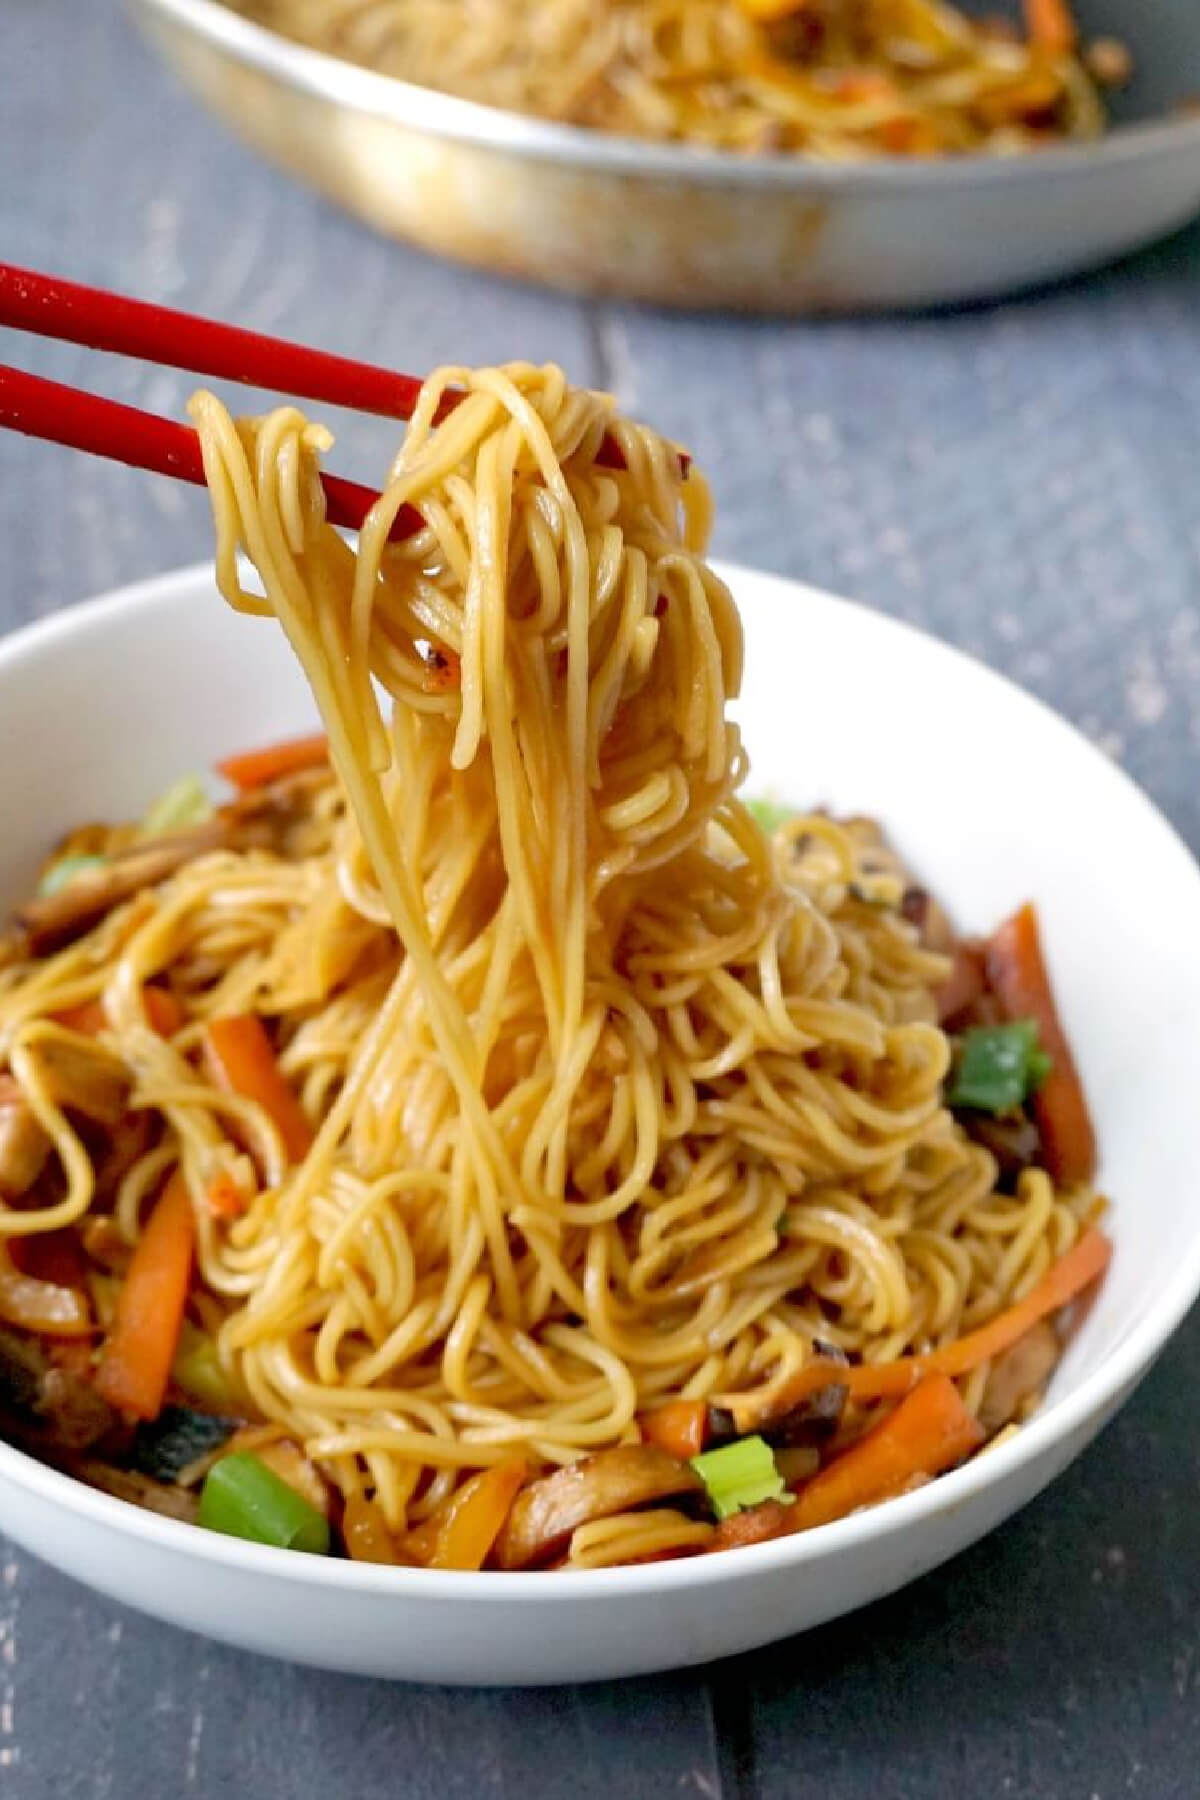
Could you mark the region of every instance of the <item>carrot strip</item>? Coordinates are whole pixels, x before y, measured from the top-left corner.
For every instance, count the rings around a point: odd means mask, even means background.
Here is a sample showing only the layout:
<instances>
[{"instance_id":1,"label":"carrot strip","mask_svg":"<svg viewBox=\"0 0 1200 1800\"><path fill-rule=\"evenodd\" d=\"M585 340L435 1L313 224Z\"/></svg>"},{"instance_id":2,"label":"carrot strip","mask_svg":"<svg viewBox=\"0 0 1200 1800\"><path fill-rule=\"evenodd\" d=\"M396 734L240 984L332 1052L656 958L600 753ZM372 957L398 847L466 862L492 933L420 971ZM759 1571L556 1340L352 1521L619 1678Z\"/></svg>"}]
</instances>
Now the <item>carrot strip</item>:
<instances>
[{"instance_id":1,"label":"carrot strip","mask_svg":"<svg viewBox=\"0 0 1200 1800\"><path fill-rule=\"evenodd\" d=\"M978 1329L934 1351L881 1364L864 1364L849 1368L821 1358L806 1365L769 1397L770 1416L778 1416L832 1381L847 1387L849 1399L863 1402L902 1397L913 1391L923 1378L936 1372L956 1379L1007 1350L1038 1321L1060 1310L1102 1275L1112 1256L1111 1240L1092 1226L1023 1298ZM730 1401L739 1431L754 1430L761 1408L742 1408Z\"/></svg>"},{"instance_id":2,"label":"carrot strip","mask_svg":"<svg viewBox=\"0 0 1200 1800\"><path fill-rule=\"evenodd\" d=\"M420 1566L428 1566L437 1545L441 1519L440 1515L435 1513L407 1532L400 1545L403 1555Z\"/></svg>"},{"instance_id":3,"label":"carrot strip","mask_svg":"<svg viewBox=\"0 0 1200 1800\"><path fill-rule=\"evenodd\" d=\"M947 1375L936 1372L925 1377L894 1412L804 1485L791 1510L792 1530L809 1530L892 1496L915 1476L936 1477L978 1449L986 1436Z\"/></svg>"},{"instance_id":4,"label":"carrot strip","mask_svg":"<svg viewBox=\"0 0 1200 1800\"><path fill-rule=\"evenodd\" d=\"M985 988L983 954L979 947L969 942L961 942L953 948L951 973L935 992L938 1021L944 1025L971 1006L982 994Z\"/></svg>"},{"instance_id":5,"label":"carrot strip","mask_svg":"<svg viewBox=\"0 0 1200 1800\"><path fill-rule=\"evenodd\" d=\"M329 761L328 738L319 734L274 744L270 746L233 755L217 763L217 772L242 792L261 787L284 776L320 767Z\"/></svg>"},{"instance_id":6,"label":"carrot strip","mask_svg":"<svg viewBox=\"0 0 1200 1800\"><path fill-rule=\"evenodd\" d=\"M1096 1165L1096 1140L1080 1078L1058 1014L1043 955L1035 908L1027 904L995 932L986 949L989 982L1009 1019L1032 1019L1037 1023L1039 1043L1052 1059L1052 1069L1032 1100L1048 1171L1056 1181L1068 1186L1091 1180Z\"/></svg>"},{"instance_id":7,"label":"carrot strip","mask_svg":"<svg viewBox=\"0 0 1200 1800\"><path fill-rule=\"evenodd\" d=\"M1077 47L1078 33L1069 0L1024 0L1024 10L1028 35L1032 43L1039 48L1056 55L1070 55Z\"/></svg>"},{"instance_id":8,"label":"carrot strip","mask_svg":"<svg viewBox=\"0 0 1200 1800\"><path fill-rule=\"evenodd\" d=\"M313 1141L312 1128L292 1089L280 1073L263 1022L254 1014L211 1019L204 1033L211 1068L219 1086L259 1104L278 1129L287 1156L293 1164L302 1161Z\"/></svg>"},{"instance_id":9,"label":"carrot strip","mask_svg":"<svg viewBox=\"0 0 1200 1800\"><path fill-rule=\"evenodd\" d=\"M513 1501L528 1475L528 1465L520 1458L512 1458L472 1476L452 1497L440 1516L436 1540L427 1565L439 1569L480 1570L507 1517Z\"/></svg>"},{"instance_id":10,"label":"carrot strip","mask_svg":"<svg viewBox=\"0 0 1200 1800\"><path fill-rule=\"evenodd\" d=\"M644 1442L657 1445L684 1462L703 1452L707 1436L708 1410L706 1401L680 1400L662 1406L638 1417L638 1424Z\"/></svg>"},{"instance_id":11,"label":"carrot strip","mask_svg":"<svg viewBox=\"0 0 1200 1800\"><path fill-rule=\"evenodd\" d=\"M143 988L142 999L150 1027L161 1037L168 1038L180 1030L185 1022L184 1010L174 995L166 989L150 984ZM63 1010L51 1015L56 1024L85 1036L96 1036L107 1029L107 1019L100 1000L91 1000Z\"/></svg>"},{"instance_id":12,"label":"carrot strip","mask_svg":"<svg viewBox=\"0 0 1200 1800\"><path fill-rule=\"evenodd\" d=\"M194 1246L194 1216L184 1175L177 1169L166 1185L140 1237L118 1296L113 1325L103 1346L96 1377L96 1388L114 1409L145 1419L155 1418L161 1410L183 1320Z\"/></svg>"},{"instance_id":13,"label":"carrot strip","mask_svg":"<svg viewBox=\"0 0 1200 1800\"><path fill-rule=\"evenodd\" d=\"M794 1529L792 1505L770 1500L732 1514L719 1522L710 1541L705 1547L706 1554L765 1542L786 1534Z\"/></svg>"}]
</instances>

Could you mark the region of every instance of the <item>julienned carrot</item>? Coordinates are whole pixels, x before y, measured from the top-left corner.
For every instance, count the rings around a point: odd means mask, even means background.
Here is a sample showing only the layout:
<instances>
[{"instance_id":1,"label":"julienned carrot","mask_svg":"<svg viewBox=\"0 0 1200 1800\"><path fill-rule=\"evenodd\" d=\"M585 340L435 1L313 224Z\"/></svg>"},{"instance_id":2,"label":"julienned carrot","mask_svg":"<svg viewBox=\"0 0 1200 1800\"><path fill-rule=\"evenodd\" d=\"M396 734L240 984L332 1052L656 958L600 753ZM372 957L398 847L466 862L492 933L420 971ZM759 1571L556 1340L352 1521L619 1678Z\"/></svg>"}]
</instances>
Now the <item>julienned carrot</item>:
<instances>
[{"instance_id":1,"label":"julienned carrot","mask_svg":"<svg viewBox=\"0 0 1200 1800\"><path fill-rule=\"evenodd\" d=\"M948 1376L937 1372L927 1375L887 1418L810 1480L800 1492L791 1510L791 1529L801 1531L825 1524L897 1494L913 1477L937 1477L979 1448L985 1435Z\"/></svg>"},{"instance_id":2,"label":"julienned carrot","mask_svg":"<svg viewBox=\"0 0 1200 1800\"><path fill-rule=\"evenodd\" d=\"M719 1522L710 1541L705 1547L705 1554L770 1541L794 1529L792 1505L775 1500L768 1500L757 1505L731 1514Z\"/></svg>"},{"instance_id":3,"label":"julienned carrot","mask_svg":"<svg viewBox=\"0 0 1200 1800\"><path fill-rule=\"evenodd\" d=\"M528 1469L523 1459L511 1458L473 1476L452 1496L440 1518L435 1542L429 1558L429 1567L469 1571L480 1570L507 1517L513 1501L527 1477Z\"/></svg>"},{"instance_id":4,"label":"julienned carrot","mask_svg":"<svg viewBox=\"0 0 1200 1800\"><path fill-rule=\"evenodd\" d=\"M923 1378L936 1372L955 1379L1006 1351L1042 1319L1060 1310L1102 1275L1112 1255L1112 1243L1096 1228L1092 1226L1025 1296L979 1329L934 1351L881 1364L864 1364L849 1368L820 1358L799 1370L770 1399L770 1414L778 1417L815 1392L834 1383L847 1387L849 1399L865 1402L901 1397L911 1392ZM760 1421L753 1408L731 1405L739 1430L752 1431Z\"/></svg>"},{"instance_id":5,"label":"julienned carrot","mask_svg":"<svg viewBox=\"0 0 1200 1800\"><path fill-rule=\"evenodd\" d=\"M214 1076L223 1088L259 1104L277 1127L287 1156L292 1163L300 1163L313 1141L312 1128L296 1096L280 1072L262 1020L253 1014L211 1019L205 1029L205 1039Z\"/></svg>"},{"instance_id":6,"label":"julienned carrot","mask_svg":"<svg viewBox=\"0 0 1200 1800\"><path fill-rule=\"evenodd\" d=\"M145 1420L155 1418L160 1413L182 1326L194 1247L194 1218L186 1181L178 1169L163 1189L138 1242L117 1299L114 1322L102 1349L95 1384L102 1397L117 1410Z\"/></svg>"},{"instance_id":7,"label":"julienned carrot","mask_svg":"<svg viewBox=\"0 0 1200 1800\"><path fill-rule=\"evenodd\" d=\"M174 995L167 990L149 983L142 991L142 1000L150 1027L161 1037L168 1038L180 1030L185 1022L184 1010ZM54 1021L65 1028L87 1036L96 1036L107 1028L107 1018L99 1000L92 1000L53 1014Z\"/></svg>"},{"instance_id":8,"label":"julienned carrot","mask_svg":"<svg viewBox=\"0 0 1200 1800\"><path fill-rule=\"evenodd\" d=\"M684 1462L703 1453L707 1437L708 1411L707 1402L696 1400L678 1400L664 1405L639 1416L638 1422L643 1441L659 1446Z\"/></svg>"},{"instance_id":9,"label":"julienned carrot","mask_svg":"<svg viewBox=\"0 0 1200 1800\"><path fill-rule=\"evenodd\" d=\"M244 792L266 785L285 776L323 766L329 759L328 738L319 734L288 741L231 756L217 763L217 771L235 787Z\"/></svg>"},{"instance_id":10,"label":"julienned carrot","mask_svg":"<svg viewBox=\"0 0 1200 1800\"><path fill-rule=\"evenodd\" d=\"M1069 0L1023 0L1028 37L1035 46L1055 55L1068 55L1077 48L1078 32Z\"/></svg>"},{"instance_id":11,"label":"julienned carrot","mask_svg":"<svg viewBox=\"0 0 1200 1800\"><path fill-rule=\"evenodd\" d=\"M1089 1181L1095 1170L1096 1142L1084 1092L1058 1013L1042 951L1036 911L1029 903L998 928L987 945L986 959L989 982L1009 1019L1034 1019L1041 1048L1052 1058L1052 1069L1037 1091L1033 1102L1047 1170L1057 1182L1068 1185Z\"/></svg>"}]
</instances>

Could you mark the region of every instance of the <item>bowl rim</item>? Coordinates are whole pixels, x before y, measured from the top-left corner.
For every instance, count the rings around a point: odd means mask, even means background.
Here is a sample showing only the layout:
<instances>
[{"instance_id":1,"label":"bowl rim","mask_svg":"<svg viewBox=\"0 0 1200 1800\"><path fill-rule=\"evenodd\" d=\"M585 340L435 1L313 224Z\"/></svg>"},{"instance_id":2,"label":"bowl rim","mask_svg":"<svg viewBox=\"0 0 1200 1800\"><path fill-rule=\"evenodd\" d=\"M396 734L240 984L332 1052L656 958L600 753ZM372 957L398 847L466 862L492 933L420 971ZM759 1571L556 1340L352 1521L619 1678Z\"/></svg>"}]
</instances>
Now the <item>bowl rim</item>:
<instances>
[{"instance_id":1,"label":"bowl rim","mask_svg":"<svg viewBox=\"0 0 1200 1800\"><path fill-rule=\"evenodd\" d=\"M660 143L553 122L452 95L374 71L297 43L232 11L222 0L129 0L135 11L208 41L247 66L281 80L301 91L439 140L611 175L753 189L790 189L801 195L894 193L898 189L1002 186L1021 181L1027 172L1070 177L1096 167L1111 168L1189 146L1200 150L1200 115L1167 116L1118 125L1099 139L1051 146L1031 156L993 157L977 154L926 160L880 156L860 163L819 163L779 152L749 159L730 152Z\"/></svg>"},{"instance_id":2,"label":"bowl rim","mask_svg":"<svg viewBox=\"0 0 1200 1800\"><path fill-rule=\"evenodd\" d=\"M380 1565L303 1555L204 1531L192 1524L152 1514L97 1490L0 1440L0 1485L12 1484L85 1523L225 1571L310 1589L385 1598L555 1605L717 1588L744 1575L796 1574L805 1567L897 1536L942 1514L951 1514L1047 1457L1118 1407L1148 1370L1200 1295L1200 1208L1193 1243L1174 1265L1153 1309L1134 1322L1071 1394L1044 1404L1014 1437L917 1491L805 1533L742 1548L736 1553L605 1569L510 1573L445 1571ZM979 659L903 620L786 577L715 559L712 566L728 583L765 586L835 615L851 614L866 630L922 648L1004 692L1006 701L1033 711L1104 769L1105 777L1137 804L1178 864L1179 881L1191 884L1200 920L1200 865L1183 839L1145 792L1061 714ZM71 639L153 614L216 584L212 563L204 562L146 578L69 606L0 638L0 689L27 664L50 654Z\"/></svg>"}]
</instances>

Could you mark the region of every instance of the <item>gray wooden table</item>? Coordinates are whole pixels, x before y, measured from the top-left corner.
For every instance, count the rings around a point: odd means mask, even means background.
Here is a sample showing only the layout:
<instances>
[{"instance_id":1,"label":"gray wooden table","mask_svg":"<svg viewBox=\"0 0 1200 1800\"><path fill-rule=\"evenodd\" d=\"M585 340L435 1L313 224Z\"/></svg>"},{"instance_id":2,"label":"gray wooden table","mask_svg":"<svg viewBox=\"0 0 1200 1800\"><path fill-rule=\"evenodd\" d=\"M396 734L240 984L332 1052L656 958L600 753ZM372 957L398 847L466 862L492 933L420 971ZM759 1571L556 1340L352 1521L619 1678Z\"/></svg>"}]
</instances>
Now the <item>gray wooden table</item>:
<instances>
[{"instance_id":1,"label":"gray wooden table","mask_svg":"<svg viewBox=\"0 0 1200 1800\"><path fill-rule=\"evenodd\" d=\"M382 244L259 166L194 110L137 46L109 0L0 0L0 255L416 370L444 360L555 359L691 445L716 482L720 552L851 593L953 639L1047 697L1122 762L1200 847L1200 233L1188 234L1101 278L1026 302L930 320L812 324L684 319L540 296ZM451 1693L332 1678L227 1652L119 1610L0 1544L0 1796L7 1800L152 1800L178 1793L298 1800L500 1796L612 1800L694 1793L712 1800L933 1800L941 1796L1180 1800L1200 1794L1200 1323L1194 1319L1114 1427L1053 1490L990 1540L900 1596L809 1636L702 1674L541 1694ZM204 505L169 484L0 439L0 631L116 583L203 556L210 537ZM187 378L15 341L0 348L4 359L178 413ZM337 455L347 473L379 471L389 431L354 420Z\"/></svg>"}]
</instances>

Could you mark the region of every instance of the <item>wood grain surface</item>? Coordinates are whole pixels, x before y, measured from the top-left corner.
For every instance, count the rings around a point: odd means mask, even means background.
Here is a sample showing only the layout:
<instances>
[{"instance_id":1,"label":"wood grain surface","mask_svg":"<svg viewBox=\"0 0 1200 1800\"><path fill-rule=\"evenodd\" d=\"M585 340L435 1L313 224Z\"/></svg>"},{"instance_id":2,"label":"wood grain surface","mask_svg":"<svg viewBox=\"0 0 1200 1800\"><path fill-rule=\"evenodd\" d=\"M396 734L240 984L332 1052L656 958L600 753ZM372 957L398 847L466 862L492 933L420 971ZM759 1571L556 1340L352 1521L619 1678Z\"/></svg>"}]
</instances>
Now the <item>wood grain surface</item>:
<instances>
[{"instance_id":1,"label":"wood grain surface","mask_svg":"<svg viewBox=\"0 0 1200 1800\"><path fill-rule=\"evenodd\" d=\"M683 318L565 301L450 268L377 240L257 164L204 118L147 56L110 0L4 0L0 7L0 255L418 371L441 361L555 360L690 444L716 484L721 553L854 594L956 641L1050 699L1143 782L1193 845L1200 846L1200 237L1192 232L1102 277L1018 303L938 318L813 324ZM1193 1320L1113 1428L1046 1496L985 1543L903 1594L810 1636L698 1675L541 1693L458 1693L334 1678L226 1651L124 1612L0 1544L0 1795L5 1800L144 1800L243 1793L260 1800L624 1799L698 1795L710 1800L1120 1800L1186 1800L1200 1792L1200 1440L1194 1425L1200 1326ZM120 582L204 556L210 534L203 498L160 481L0 438L0 631ZM187 398L187 377L12 338L0 358L173 414ZM337 419L339 470L370 479L392 447L385 424Z\"/></svg>"}]
</instances>

